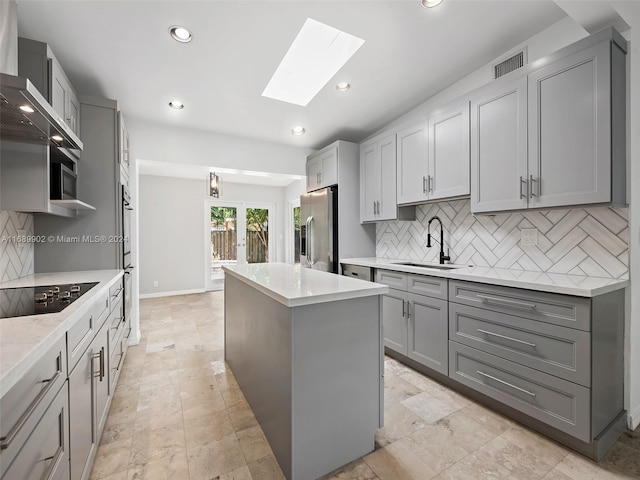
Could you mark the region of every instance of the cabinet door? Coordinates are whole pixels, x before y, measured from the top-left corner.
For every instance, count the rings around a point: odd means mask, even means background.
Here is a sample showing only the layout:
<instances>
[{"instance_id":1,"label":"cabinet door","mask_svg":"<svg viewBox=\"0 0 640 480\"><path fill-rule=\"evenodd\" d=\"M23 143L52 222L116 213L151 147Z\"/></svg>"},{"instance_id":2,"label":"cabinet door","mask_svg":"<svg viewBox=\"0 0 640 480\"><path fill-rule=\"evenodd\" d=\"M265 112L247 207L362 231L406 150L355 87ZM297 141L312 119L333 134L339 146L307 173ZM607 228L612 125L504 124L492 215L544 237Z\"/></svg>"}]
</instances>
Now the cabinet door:
<instances>
[{"instance_id":1,"label":"cabinet door","mask_svg":"<svg viewBox=\"0 0 640 480\"><path fill-rule=\"evenodd\" d=\"M324 187L334 185L338 183L338 149L336 147L321 155L321 169L320 174L319 187Z\"/></svg>"},{"instance_id":2,"label":"cabinet door","mask_svg":"<svg viewBox=\"0 0 640 480\"><path fill-rule=\"evenodd\" d=\"M430 200L466 195L470 194L470 157L469 142L470 134L469 111L469 101L464 101L437 114L430 117L428 122L429 168L429 182L427 186Z\"/></svg>"},{"instance_id":3,"label":"cabinet door","mask_svg":"<svg viewBox=\"0 0 640 480\"><path fill-rule=\"evenodd\" d=\"M396 179L396 135L393 134L381 139L378 143L378 155L380 167L379 173L380 191L377 220L389 220L397 218Z\"/></svg>"},{"instance_id":4,"label":"cabinet door","mask_svg":"<svg viewBox=\"0 0 640 480\"><path fill-rule=\"evenodd\" d=\"M129 170L129 135L121 112L118 112L118 121L119 127L118 131L119 143L119 156L118 160L122 168L124 168L125 172L128 176Z\"/></svg>"},{"instance_id":5,"label":"cabinet door","mask_svg":"<svg viewBox=\"0 0 640 480\"><path fill-rule=\"evenodd\" d=\"M67 123L68 111L68 94L70 86L58 62L53 59L49 59L51 94L50 102L54 110L62 120L63 122Z\"/></svg>"},{"instance_id":6,"label":"cabinet door","mask_svg":"<svg viewBox=\"0 0 640 480\"><path fill-rule=\"evenodd\" d=\"M383 325L384 345L389 348L401 354L407 355L407 327L406 312L408 305L408 296L406 292L390 289L389 293L381 296L381 313Z\"/></svg>"},{"instance_id":7,"label":"cabinet door","mask_svg":"<svg viewBox=\"0 0 640 480\"><path fill-rule=\"evenodd\" d=\"M414 294L408 294L409 301L408 344L408 356L426 366L445 375L448 375L448 301Z\"/></svg>"},{"instance_id":8,"label":"cabinet door","mask_svg":"<svg viewBox=\"0 0 640 480\"><path fill-rule=\"evenodd\" d=\"M91 468L89 461L99 442L101 428L106 417L106 405L108 397L108 354L107 347L108 327L106 323L88 348L86 352L69 377L70 445L71 469L71 479L89 478L86 470Z\"/></svg>"},{"instance_id":9,"label":"cabinet door","mask_svg":"<svg viewBox=\"0 0 640 480\"><path fill-rule=\"evenodd\" d=\"M471 213L486 212L527 208L527 78L524 76L513 79L498 80L481 91L471 102Z\"/></svg>"},{"instance_id":10,"label":"cabinet door","mask_svg":"<svg viewBox=\"0 0 640 480\"><path fill-rule=\"evenodd\" d=\"M418 125L402 130L397 133L397 204L406 204L420 202L428 199L427 185L428 181L427 165L428 159L426 122Z\"/></svg>"},{"instance_id":11,"label":"cabinet door","mask_svg":"<svg viewBox=\"0 0 640 480\"><path fill-rule=\"evenodd\" d=\"M380 200L381 179L380 174L380 161L378 154L377 142L373 142L361 146L360 151L360 222L376 221L377 204Z\"/></svg>"},{"instance_id":12,"label":"cabinet door","mask_svg":"<svg viewBox=\"0 0 640 480\"><path fill-rule=\"evenodd\" d=\"M317 189L320 183L321 167L321 159L318 157L316 157L308 160L306 165L307 187L307 192L309 192Z\"/></svg>"},{"instance_id":13,"label":"cabinet door","mask_svg":"<svg viewBox=\"0 0 640 480\"><path fill-rule=\"evenodd\" d=\"M610 202L611 198L611 114L610 41L599 44L537 70L529 74L529 171L531 183L530 207L546 207Z\"/></svg>"},{"instance_id":14,"label":"cabinet door","mask_svg":"<svg viewBox=\"0 0 640 480\"><path fill-rule=\"evenodd\" d=\"M78 99L75 93L72 89L69 89L68 94L68 115L66 119L68 124L72 130L76 135L80 136L80 122L79 118L80 112L80 104Z\"/></svg>"}]
</instances>

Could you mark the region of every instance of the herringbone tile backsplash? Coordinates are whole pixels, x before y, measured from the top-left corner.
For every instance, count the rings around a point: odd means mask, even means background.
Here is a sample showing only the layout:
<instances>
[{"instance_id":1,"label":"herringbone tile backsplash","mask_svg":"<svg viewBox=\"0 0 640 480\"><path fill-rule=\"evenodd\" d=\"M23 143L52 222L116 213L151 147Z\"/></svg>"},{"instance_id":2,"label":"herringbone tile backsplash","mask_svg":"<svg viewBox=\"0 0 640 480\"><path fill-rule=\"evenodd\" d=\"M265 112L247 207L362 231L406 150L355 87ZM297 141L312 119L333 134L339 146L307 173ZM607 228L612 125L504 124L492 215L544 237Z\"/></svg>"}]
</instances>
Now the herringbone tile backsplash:
<instances>
[{"instance_id":1,"label":"herringbone tile backsplash","mask_svg":"<svg viewBox=\"0 0 640 480\"><path fill-rule=\"evenodd\" d=\"M428 220L436 214L442 221L444 228L445 252L449 250L452 263L554 273L573 274L612 278L623 278L628 276L628 209L601 207L507 213L492 215L470 215L470 200L459 200L416 206L416 221L391 221L378 223L376 231L376 256L433 262L438 262L439 245L434 241L431 248L426 247ZM521 246L521 229L538 228L538 246ZM439 241L439 226L435 221L431 226L432 236Z\"/></svg>"},{"instance_id":2,"label":"herringbone tile backsplash","mask_svg":"<svg viewBox=\"0 0 640 480\"><path fill-rule=\"evenodd\" d=\"M17 243L8 240L18 235L18 230L24 230L26 236L33 236L34 232L33 214L29 214L16 212L0 211L0 282L14 280L34 273L34 243Z\"/></svg>"}]
</instances>

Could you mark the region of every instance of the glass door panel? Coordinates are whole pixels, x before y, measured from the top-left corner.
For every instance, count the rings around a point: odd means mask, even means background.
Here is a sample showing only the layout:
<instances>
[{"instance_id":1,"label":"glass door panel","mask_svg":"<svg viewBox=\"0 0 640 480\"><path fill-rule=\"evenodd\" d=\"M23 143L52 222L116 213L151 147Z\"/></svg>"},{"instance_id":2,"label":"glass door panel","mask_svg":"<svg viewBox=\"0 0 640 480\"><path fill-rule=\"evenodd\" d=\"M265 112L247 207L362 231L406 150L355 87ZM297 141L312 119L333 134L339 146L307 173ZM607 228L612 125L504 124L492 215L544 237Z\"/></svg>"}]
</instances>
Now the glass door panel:
<instances>
[{"instance_id":1,"label":"glass door panel","mask_svg":"<svg viewBox=\"0 0 640 480\"><path fill-rule=\"evenodd\" d=\"M210 242L211 247L210 252L210 262L211 266L210 273L210 288L215 290L223 288L224 282L224 273L222 270L222 265L232 265L238 262L238 245L237 207L218 206L212 205L210 208Z\"/></svg>"},{"instance_id":2,"label":"glass door panel","mask_svg":"<svg viewBox=\"0 0 640 480\"><path fill-rule=\"evenodd\" d=\"M247 263L264 263L269 262L269 208L255 208L247 207L245 211L246 230L245 245L245 253Z\"/></svg>"}]
</instances>

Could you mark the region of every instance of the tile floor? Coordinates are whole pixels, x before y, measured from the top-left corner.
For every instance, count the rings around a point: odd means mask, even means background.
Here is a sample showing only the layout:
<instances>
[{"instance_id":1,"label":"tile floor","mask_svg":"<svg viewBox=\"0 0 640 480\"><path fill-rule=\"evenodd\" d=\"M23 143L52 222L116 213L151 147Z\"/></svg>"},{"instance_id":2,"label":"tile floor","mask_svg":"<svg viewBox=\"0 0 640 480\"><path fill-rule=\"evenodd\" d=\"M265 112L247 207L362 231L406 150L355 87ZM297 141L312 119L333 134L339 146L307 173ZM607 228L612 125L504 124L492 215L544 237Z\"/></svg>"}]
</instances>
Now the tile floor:
<instances>
[{"instance_id":1,"label":"tile floor","mask_svg":"<svg viewBox=\"0 0 640 480\"><path fill-rule=\"evenodd\" d=\"M203 294L171 297L140 301L142 339L140 345L129 348L91 475L91 480L278 480L284 477L248 404L223 360L223 291ZM597 464L493 412L387 357L385 364L385 426L376 436L377 450L323 479L363 480L496 479L595 480L640 478L640 429L624 435L601 462Z\"/></svg>"}]
</instances>

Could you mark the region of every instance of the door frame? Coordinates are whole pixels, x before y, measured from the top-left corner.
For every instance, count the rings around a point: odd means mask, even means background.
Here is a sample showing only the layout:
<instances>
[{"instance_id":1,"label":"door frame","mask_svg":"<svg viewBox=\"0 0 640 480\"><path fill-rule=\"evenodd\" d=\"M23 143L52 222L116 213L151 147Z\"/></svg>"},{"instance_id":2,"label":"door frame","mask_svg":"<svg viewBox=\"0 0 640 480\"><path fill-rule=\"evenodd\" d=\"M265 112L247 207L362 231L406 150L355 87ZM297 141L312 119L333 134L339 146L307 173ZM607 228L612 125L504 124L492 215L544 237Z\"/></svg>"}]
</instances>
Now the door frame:
<instances>
[{"instance_id":1,"label":"door frame","mask_svg":"<svg viewBox=\"0 0 640 480\"><path fill-rule=\"evenodd\" d=\"M211 207L216 206L236 208L236 228L239 233L239 226L243 224L246 232L246 208L262 208L268 210L269 224L269 231L274 233L274 237L270 235L268 248L269 262L275 261L276 222L275 207L274 203L228 201L208 197L204 199L203 218L204 258L204 270L205 290L210 291L214 289L211 283L211 249L210 226L210 211ZM246 264L246 255L243 263ZM242 222L240 219L242 215Z\"/></svg>"},{"instance_id":2,"label":"door frame","mask_svg":"<svg viewBox=\"0 0 640 480\"><path fill-rule=\"evenodd\" d=\"M285 243L286 247L286 255L285 262L293 265L295 261L295 237L291 236L294 228L294 220L293 209L300 206L300 198L287 202L286 229Z\"/></svg>"}]
</instances>

